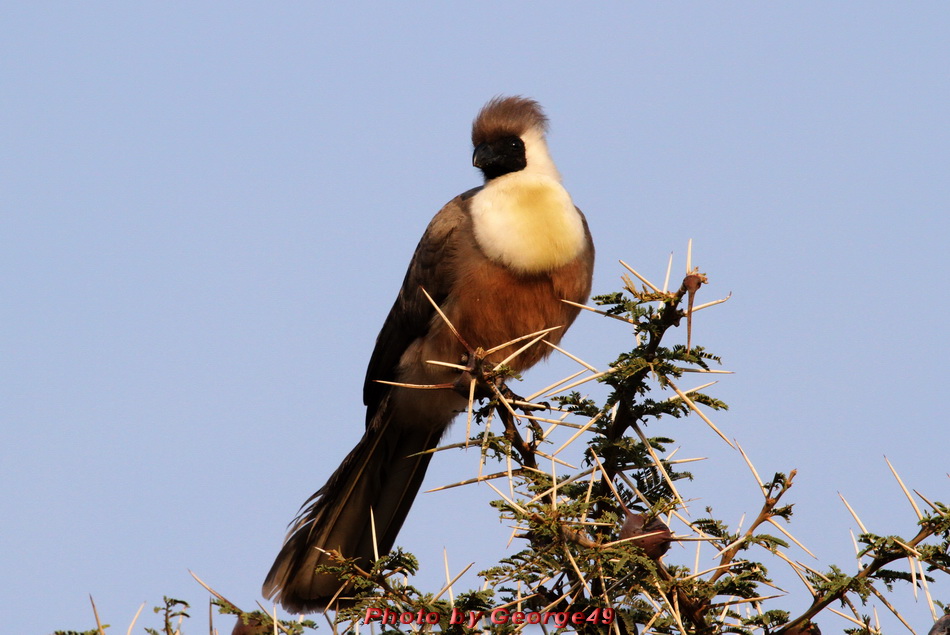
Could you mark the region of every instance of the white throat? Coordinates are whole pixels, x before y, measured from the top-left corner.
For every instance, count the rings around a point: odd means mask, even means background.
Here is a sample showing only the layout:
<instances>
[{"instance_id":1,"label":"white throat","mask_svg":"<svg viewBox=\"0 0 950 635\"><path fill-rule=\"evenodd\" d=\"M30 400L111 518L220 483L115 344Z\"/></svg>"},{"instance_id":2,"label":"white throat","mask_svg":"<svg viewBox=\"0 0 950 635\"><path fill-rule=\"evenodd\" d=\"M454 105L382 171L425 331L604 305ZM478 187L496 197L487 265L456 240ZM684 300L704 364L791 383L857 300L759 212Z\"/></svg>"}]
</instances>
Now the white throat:
<instances>
[{"instance_id":1,"label":"white throat","mask_svg":"<svg viewBox=\"0 0 950 635\"><path fill-rule=\"evenodd\" d=\"M575 259L585 247L586 239L583 222L568 193L561 183L559 174L548 152L544 138L540 131L530 130L522 136L526 151L526 168L491 180L471 201L471 211L476 242L489 259L524 274L542 273L566 264Z\"/></svg>"}]
</instances>

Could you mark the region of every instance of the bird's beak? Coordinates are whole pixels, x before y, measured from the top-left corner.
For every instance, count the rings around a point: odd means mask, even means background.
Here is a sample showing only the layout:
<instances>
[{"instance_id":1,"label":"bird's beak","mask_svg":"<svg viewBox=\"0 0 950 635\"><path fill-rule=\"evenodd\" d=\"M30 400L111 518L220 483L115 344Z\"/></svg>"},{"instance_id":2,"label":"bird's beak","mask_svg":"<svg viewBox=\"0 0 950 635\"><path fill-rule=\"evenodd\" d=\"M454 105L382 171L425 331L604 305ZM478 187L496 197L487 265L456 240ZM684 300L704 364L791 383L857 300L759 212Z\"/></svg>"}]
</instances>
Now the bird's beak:
<instances>
[{"instance_id":1,"label":"bird's beak","mask_svg":"<svg viewBox=\"0 0 950 635\"><path fill-rule=\"evenodd\" d=\"M482 168L490 163L495 156L495 153L487 143L482 143L474 148L472 163L475 168Z\"/></svg>"}]
</instances>

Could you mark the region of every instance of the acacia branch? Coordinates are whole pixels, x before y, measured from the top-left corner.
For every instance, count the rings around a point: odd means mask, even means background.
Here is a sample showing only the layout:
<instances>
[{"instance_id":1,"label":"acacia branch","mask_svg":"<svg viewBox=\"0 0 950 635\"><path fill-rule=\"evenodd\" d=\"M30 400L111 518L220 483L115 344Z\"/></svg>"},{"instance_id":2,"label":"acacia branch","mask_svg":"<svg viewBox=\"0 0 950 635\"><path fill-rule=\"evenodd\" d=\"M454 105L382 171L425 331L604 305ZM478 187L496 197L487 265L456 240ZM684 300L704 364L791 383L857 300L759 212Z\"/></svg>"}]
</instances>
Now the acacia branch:
<instances>
[{"instance_id":1,"label":"acacia branch","mask_svg":"<svg viewBox=\"0 0 950 635\"><path fill-rule=\"evenodd\" d=\"M823 594L814 598L810 607L798 617L784 625L780 630L776 631L775 635L787 635L794 632L793 629L809 620L835 601L841 600L851 591L855 581L867 579L889 564L907 557L907 552L895 553L880 554L850 579L849 583L838 589ZM931 527L923 526L915 537L906 543L911 548L915 547L924 540L933 535L935 530Z\"/></svg>"},{"instance_id":2,"label":"acacia branch","mask_svg":"<svg viewBox=\"0 0 950 635\"><path fill-rule=\"evenodd\" d=\"M741 538L736 540L723 553L720 560L720 567L711 575L709 582L714 582L727 572L727 567L723 566L732 562L736 555L755 533L759 526L774 517L774 509L782 497L791 487L797 471L793 469L776 494L770 495L776 484L774 480L766 494L765 501L758 515Z\"/></svg>"}]
</instances>

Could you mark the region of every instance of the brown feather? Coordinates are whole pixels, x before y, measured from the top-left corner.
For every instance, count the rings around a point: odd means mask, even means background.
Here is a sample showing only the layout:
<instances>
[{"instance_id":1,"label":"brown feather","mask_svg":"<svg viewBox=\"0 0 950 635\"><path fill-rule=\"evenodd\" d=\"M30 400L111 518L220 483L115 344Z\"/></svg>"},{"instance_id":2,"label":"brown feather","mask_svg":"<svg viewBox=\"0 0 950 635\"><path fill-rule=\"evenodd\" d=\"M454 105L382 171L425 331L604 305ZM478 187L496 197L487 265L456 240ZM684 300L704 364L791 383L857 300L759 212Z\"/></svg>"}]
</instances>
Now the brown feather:
<instances>
[{"instance_id":1,"label":"brown feather","mask_svg":"<svg viewBox=\"0 0 950 635\"><path fill-rule=\"evenodd\" d=\"M521 136L530 129L535 128L541 132L546 132L548 127L548 119L538 103L530 98L516 97L497 97L488 102L480 111L473 123L472 132L472 140L473 146L507 136Z\"/></svg>"}]
</instances>

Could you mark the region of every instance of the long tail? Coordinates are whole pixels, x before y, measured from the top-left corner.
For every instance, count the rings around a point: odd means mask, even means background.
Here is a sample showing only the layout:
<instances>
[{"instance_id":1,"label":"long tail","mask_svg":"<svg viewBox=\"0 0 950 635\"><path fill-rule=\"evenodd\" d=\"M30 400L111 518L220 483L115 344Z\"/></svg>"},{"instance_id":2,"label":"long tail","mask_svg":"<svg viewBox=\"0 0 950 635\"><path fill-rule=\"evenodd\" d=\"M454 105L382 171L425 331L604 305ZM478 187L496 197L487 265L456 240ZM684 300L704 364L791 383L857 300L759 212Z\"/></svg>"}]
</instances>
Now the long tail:
<instances>
[{"instance_id":1,"label":"long tail","mask_svg":"<svg viewBox=\"0 0 950 635\"><path fill-rule=\"evenodd\" d=\"M292 525L284 544L264 582L263 595L278 602L291 613L307 613L325 609L344 584L333 575L315 572L315 566L334 563L324 551L335 550L347 558L357 558L366 566L374 561L373 531L371 525L371 508L379 554L383 555L390 550L420 487L432 454L418 454L435 446L443 430L420 429L415 426L406 426L386 415L386 407L323 487L306 502Z\"/></svg>"}]
</instances>

